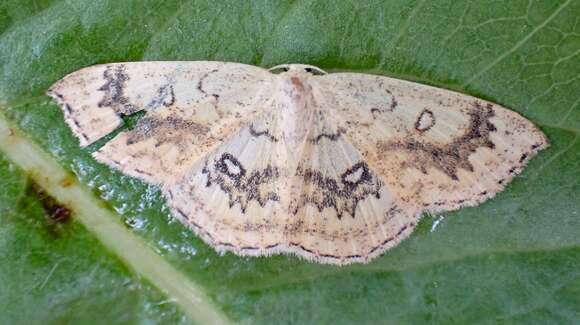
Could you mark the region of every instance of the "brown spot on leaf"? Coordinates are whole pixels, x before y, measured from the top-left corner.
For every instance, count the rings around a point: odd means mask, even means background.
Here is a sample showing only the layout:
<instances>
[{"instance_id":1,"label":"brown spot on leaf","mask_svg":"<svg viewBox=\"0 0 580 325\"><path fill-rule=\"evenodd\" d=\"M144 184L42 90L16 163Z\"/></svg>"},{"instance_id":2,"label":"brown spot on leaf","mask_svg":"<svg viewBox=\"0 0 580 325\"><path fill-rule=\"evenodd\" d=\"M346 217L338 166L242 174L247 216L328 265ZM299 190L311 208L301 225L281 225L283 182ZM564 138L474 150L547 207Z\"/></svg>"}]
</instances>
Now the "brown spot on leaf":
<instances>
[{"instance_id":1,"label":"brown spot on leaf","mask_svg":"<svg viewBox=\"0 0 580 325\"><path fill-rule=\"evenodd\" d=\"M70 219L71 215L71 211L66 207L58 202L35 183L31 183L27 191L28 194L34 196L38 199L51 223L62 223L66 222Z\"/></svg>"},{"instance_id":2,"label":"brown spot on leaf","mask_svg":"<svg viewBox=\"0 0 580 325\"><path fill-rule=\"evenodd\" d=\"M43 209L46 217L42 223L50 236L56 239L61 236L61 225L66 223L71 219L72 213L67 207L59 203L51 196L35 183L29 183L29 184L26 190L26 197L33 197L37 200L34 202L39 202ZM29 208L28 204L22 208ZM26 203L31 201L22 201Z\"/></svg>"},{"instance_id":3,"label":"brown spot on leaf","mask_svg":"<svg viewBox=\"0 0 580 325\"><path fill-rule=\"evenodd\" d=\"M60 184L61 186L66 188L69 187L75 183L75 179L72 176L68 175L65 178L60 181Z\"/></svg>"}]
</instances>

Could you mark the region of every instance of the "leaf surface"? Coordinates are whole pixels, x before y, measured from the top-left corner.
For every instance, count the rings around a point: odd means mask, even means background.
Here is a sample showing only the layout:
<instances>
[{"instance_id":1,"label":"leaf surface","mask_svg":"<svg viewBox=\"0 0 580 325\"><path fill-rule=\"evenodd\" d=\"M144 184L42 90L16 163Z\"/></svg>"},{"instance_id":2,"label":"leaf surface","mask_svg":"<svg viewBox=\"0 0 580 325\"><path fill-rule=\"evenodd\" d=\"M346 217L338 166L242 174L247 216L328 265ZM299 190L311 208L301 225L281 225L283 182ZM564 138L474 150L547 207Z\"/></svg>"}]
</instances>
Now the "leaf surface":
<instances>
[{"instance_id":1,"label":"leaf surface","mask_svg":"<svg viewBox=\"0 0 580 325\"><path fill-rule=\"evenodd\" d=\"M226 2L202 1L7 1L0 4L0 104L7 118L85 186L112 211L111 216L131 226L129 234L143 241L172 267L203 288L231 321L247 323L494 323L571 323L580 319L580 95L580 0L476 1L428 0L352 1L251 1ZM514 109L538 125L550 139L551 147L532 160L531 164L504 192L482 205L439 216L426 216L410 238L372 263L341 268L307 263L292 257L242 258L229 254L221 257L171 217L158 190L96 163L70 133L56 104L43 94L51 84L68 73L96 63L144 60L213 60L236 61L267 67L282 63L309 63L331 71L351 70L383 74L465 92ZM140 270L124 268L127 261L111 253L88 226L83 226L75 219L57 227L61 237L52 239L45 210L19 166L2 159L0 166L0 200L0 225L1 283L10 283L7 290L0 290L0 303L7 308L0 322L80 321L109 323L188 322L182 307L172 304L172 297L158 291L159 283L154 279L142 282Z\"/></svg>"}]
</instances>

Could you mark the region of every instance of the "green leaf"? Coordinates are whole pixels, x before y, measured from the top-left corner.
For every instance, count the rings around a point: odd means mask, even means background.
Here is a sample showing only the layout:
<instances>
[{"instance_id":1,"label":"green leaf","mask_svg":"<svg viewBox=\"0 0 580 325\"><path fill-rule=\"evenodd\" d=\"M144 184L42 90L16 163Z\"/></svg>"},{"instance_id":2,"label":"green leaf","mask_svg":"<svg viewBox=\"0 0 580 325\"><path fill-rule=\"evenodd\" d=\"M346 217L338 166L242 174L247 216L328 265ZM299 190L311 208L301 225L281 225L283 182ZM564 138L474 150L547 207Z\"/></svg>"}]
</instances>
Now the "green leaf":
<instances>
[{"instance_id":1,"label":"green leaf","mask_svg":"<svg viewBox=\"0 0 580 325\"><path fill-rule=\"evenodd\" d=\"M580 0L459 1L455 0L381 1L230 1L25 1L7 0L0 3L0 107L25 143L35 142L44 154L41 163L71 172L84 190L81 197L107 205L103 220L116 231L123 222L129 227L116 242L86 220L87 210L75 208L71 221L60 223L50 222L35 183L42 183L48 193L58 187L42 182L43 173L29 173L25 162L14 159L14 146L0 145L7 159L0 160L0 301L0 323L158 323L199 321L194 310L201 305L218 306L206 315L217 321L224 313L232 322L255 323L531 323L573 323L580 319L580 100ZM461 91L513 108L534 122L548 135L552 146L533 159L527 170L495 198L479 206L424 219L410 238L372 263L341 268L308 263L293 257L241 258L231 254L219 255L170 217L159 190L97 164L70 133L57 106L43 94L50 85L65 74L96 63L147 60L202 60L235 61L264 66L293 62L314 64L326 70L355 70L388 75ZM178 281L198 289L200 299L184 300L178 288L170 288ZM157 260L173 275L169 280L144 266ZM133 258L125 252L148 252L145 258Z\"/></svg>"},{"instance_id":2,"label":"green leaf","mask_svg":"<svg viewBox=\"0 0 580 325\"><path fill-rule=\"evenodd\" d=\"M133 274L116 258L104 251L94 236L75 221L56 221L47 215L43 205L49 198L31 182L14 165L0 158L0 175L3 186L0 190L0 255L2 259L0 266L0 301L3 307L0 319L1 324L92 323L102 324L150 322L161 323L187 323L183 314L156 290Z\"/></svg>"}]
</instances>

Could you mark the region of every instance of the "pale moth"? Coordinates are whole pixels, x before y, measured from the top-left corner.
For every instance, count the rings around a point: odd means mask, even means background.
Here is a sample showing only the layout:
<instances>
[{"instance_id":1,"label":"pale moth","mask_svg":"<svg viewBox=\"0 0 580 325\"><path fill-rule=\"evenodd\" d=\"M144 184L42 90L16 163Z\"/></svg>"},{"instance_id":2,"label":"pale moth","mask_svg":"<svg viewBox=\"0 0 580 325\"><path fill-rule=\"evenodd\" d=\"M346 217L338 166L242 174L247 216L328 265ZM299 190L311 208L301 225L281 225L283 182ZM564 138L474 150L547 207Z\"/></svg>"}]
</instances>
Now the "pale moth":
<instances>
[{"instance_id":1,"label":"pale moth","mask_svg":"<svg viewBox=\"0 0 580 325\"><path fill-rule=\"evenodd\" d=\"M519 114L493 103L455 92L382 76L357 73L327 73L314 66L295 64L277 66L269 70L239 63L198 61L194 62L138 62L98 65L76 71L54 84L47 93L61 105L66 121L83 146L90 145L122 125L122 117L142 110L146 112L133 129L122 132L92 154L97 160L130 175L161 187L174 216L216 250L251 256L291 253L317 262L343 265L355 262L369 262L410 235L423 213L436 213L479 204L501 191L538 151L547 146L547 139L541 131Z\"/></svg>"}]
</instances>

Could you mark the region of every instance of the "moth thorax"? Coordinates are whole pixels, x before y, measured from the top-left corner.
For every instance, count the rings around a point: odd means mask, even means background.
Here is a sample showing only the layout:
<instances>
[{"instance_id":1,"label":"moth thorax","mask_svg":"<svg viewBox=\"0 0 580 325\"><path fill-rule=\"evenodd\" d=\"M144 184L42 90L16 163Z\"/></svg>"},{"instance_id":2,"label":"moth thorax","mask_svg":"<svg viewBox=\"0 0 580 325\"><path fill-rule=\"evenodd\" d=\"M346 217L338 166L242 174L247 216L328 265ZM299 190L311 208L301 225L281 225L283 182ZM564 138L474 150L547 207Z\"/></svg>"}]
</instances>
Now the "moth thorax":
<instances>
[{"instance_id":1,"label":"moth thorax","mask_svg":"<svg viewBox=\"0 0 580 325\"><path fill-rule=\"evenodd\" d=\"M284 80L281 91L278 111L279 123L284 141L289 145L299 145L304 142L307 136L308 132L312 125L313 118L313 113L310 108L313 102L311 88L303 77L299 76L293 76Z\"/></svg>"}]
</instances>

